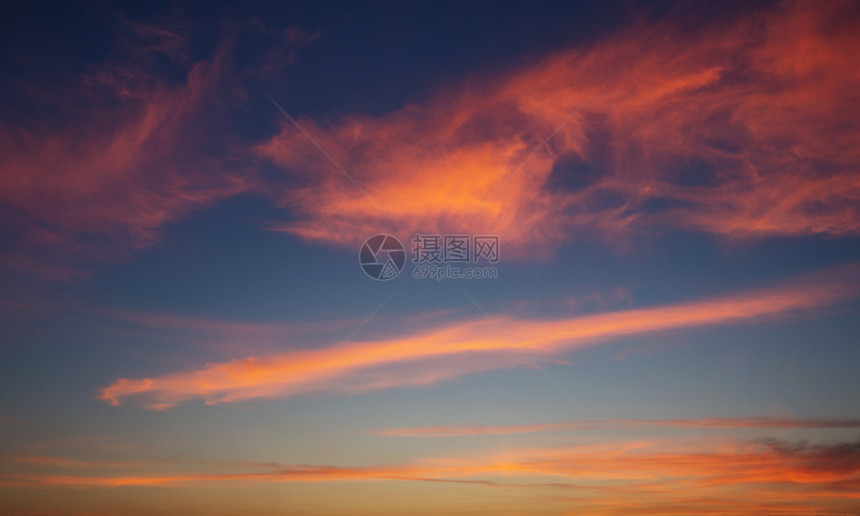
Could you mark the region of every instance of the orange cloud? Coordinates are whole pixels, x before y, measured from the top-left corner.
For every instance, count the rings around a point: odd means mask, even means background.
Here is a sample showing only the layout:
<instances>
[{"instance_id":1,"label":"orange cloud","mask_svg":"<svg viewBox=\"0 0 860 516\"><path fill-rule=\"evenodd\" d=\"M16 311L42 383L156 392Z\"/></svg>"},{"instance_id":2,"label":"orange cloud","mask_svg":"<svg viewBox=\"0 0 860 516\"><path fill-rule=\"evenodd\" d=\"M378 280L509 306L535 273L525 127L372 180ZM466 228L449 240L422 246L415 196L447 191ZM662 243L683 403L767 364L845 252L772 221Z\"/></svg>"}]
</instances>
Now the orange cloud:
<instances>
[{"instance_id":1,"label":"orange cloud","mask_svg":"<svg viewBox=\"0 0 860 516\"><path fill-rule=\"evenodd\" d=\"M590 430L617 427L662 427L714 429L761 428L860 428L860 420L842 419L793 419L756 417L758 418L718 418L659 420L609 420L575 421L559 423L499 426L437 426L429 427L384 429L374 433L379 435L413 437L430 437L521 434L560 431Z\"/></svg>"},{"instance_id":2,"label":"orange cloud","mask_svg":"<svg viewBox=\"0 0 860 516\"><path fill-rule=\"evenodd\" d=\"M58 89L26 84L25 105L50 107L0 122L0 225L15 237L0 266L60 277L80 276L78 261L114 261L158 241L163 225L244 191L266 191L299 219L271 226L314 241L354 245L376 231L499 234L509 256L535 255L585 232L612 238L657 227L701 230L734 237L823 234L856 235L860 229L860 156L856 106L860 101L860 80L855 63L860 42L850 2L789 2L730 24L717 24L684 34L667 21L657 26L641 24L582 48L559 52L493 77L474 78L383 116L352 115L327 124L299 118L300 125L369 193L369 198L347 181L294 126L285 120L279 134L250 149L208 108L236 93L232 75L269 81L278 67L294 58L291 48L316 38L293 27L284 32L258 69L230 70L228 37L210 60L191 62L184 36L168 28L120 22L131 36L121 39L124 59L93 65ZM301 177L289 189L256 175L259 156ZM169 82L156 63L165 58L188 73L183 81Z\"/></svg>"},{"instance_id":3,"label":"orange cloud","mask_svg":"<svg viewBox=\"0 0 860 516\"><path fill-rule=\"evenodd\" d=\"M0 485L8 487L92 487L151 486L178 487L203 484L240 485L277 482L306 482L388 480L454 483L482 488L551 489L566 496L553 498L559 506L589 514L719 513L724 514L749 514L764 511L772 513L815 514L823 511L850 512L860 498L860 448L856 442L825 444L794 443L769 439L753 442L731 443L704 448L657 442L614 443L610 445L566 446L546 448L518 448L487 452L473 452L467 457L442 457L409 463L345 468L333 466L264 464L257 463L205 465L211 470L168 474L95 475L91 474L70 475L6 472L0 478Z\"/></svg>"},{"instance_id":4,"label":"orange cloud","mask_svg":"<svg viewBox=\"0 0 860 516\"><path fill-rule=\"evenodd\" d=\"M510 316L498 316L437 326L401 337L356 342L327 348L290 351L261 358L253 357L208 365L199 369L140 379L121 378L99 392L99 398L117 406L123 398L142 397L151 409L165 409L187 400L201 397L208 403L225 403L257 398L276 398L300 391L362 392L367 390L414 385L425 385L474 372L546 362L559 353L592 345L612 338L641 333L723 324L735 324L788 315L825 306L857 295L857 266L845 266L809 276L785 286L742 293L737 295L671 305L611 312L560 319L523 319ZM462 360L473 354L481 360Z\"/></svg>"},{"instance_id":5,"label":"orange cloud","mask_svg":"<svg viewBox=\"0 0 860 516\"><path fill-rule=\"evenodd\" d=\"M364 194L338 172L296 127L284 120L280 134L258 147L259 154L308 180L307 186L290 192L284 201L303 218L273 227L310 240L353 245L376 231L497 233L515 256L527 248L545 250L583 230L611 238L638 229L662 227L702 230L735 237L814 234L853 235L860 232L860 156L856 106L860 104L860 79L855 62L860 45L852 3L788 2L728 25L717 24L684 34L669 23L653 26L640 25L584 48L561 52L500 76L471 81L381 117L357 115L324 124L305 118L297 121L368 194Z\"/></svg>"}]
</instances>

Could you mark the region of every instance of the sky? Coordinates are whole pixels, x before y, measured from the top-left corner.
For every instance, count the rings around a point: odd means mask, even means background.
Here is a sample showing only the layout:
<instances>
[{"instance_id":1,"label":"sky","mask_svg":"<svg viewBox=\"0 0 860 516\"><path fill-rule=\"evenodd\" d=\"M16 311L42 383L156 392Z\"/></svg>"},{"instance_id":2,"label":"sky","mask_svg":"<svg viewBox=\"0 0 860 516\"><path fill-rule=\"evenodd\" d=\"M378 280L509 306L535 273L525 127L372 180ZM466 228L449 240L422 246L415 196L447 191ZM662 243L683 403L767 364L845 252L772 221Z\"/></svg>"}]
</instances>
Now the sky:
<instances>
[{"instance_id":1,"label":"sky","mask_svg":"<svg viewBox=\"0 0 860 516\"><path fill-rule=\"evenodd\" d=\"M470 2L35 2L6 6L0 38L0 515L544 514L549 515L860 514L860 67L860 6L855 2Z\"/></svg>"}]
</instances>

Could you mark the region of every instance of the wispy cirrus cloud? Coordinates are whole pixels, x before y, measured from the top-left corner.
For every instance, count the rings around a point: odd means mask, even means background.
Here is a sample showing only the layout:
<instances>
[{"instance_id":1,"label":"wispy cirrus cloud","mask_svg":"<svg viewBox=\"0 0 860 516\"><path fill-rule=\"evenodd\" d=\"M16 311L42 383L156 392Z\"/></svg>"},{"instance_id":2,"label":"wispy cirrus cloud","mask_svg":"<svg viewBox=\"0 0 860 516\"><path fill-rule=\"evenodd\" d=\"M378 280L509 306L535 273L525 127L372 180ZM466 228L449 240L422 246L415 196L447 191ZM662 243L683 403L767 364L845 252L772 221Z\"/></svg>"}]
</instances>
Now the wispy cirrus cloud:
<instances>
[{"instance_id":1,"label":"wispy cirrus cloud","mask_svg":"<svg viewBox=\"0 0 860 516\"><path fill-rule=\"evenodd\" d=\"M579 48L551 54L493 77L474 77L379 118L356 113L325 124L302 117L299 122L373 197L366 197L336 171L295 126L285 121L278 134L258 145L232 132L220 107L232 97L248 101L233 75L271 84L284 64L294 60L294 47L319 37L295 27L279 32L257 25L272 40L257 66L233 70L228 36L207 59L194 60L183 23L148 25L118 19L126 37L117 40L121 54L63 79L63 88L18 84L24 108L0 122L0 224L14 239L2 258L2 266L61 278L83 275L77 262L114 261L159 242L164 226L204 207L247 191L265 192L297 218L271 226L313 241L352 245L378 230L501 234L510 257L547 253L560 243L585 234L612 239L639 232L675 228L700 230L733 237L780 235L856 235L860 229L856 109L860 80L852 56L860 46L849 1L821 5L802 1L785 3L731 24L718 23L689 34L666 23L642 23ZM260 175L260 157L290 171L300 179L287 185Z\"/></svg>"},{"instance_id":2,"label":"wispy cirrus cloud","mask_svg":"<svg viewBox=\"0 0 860 516\"><path fill-rule=\"evenodd\" d=\"M548 249L583 232L612 239L639 230L674 228L707 231L731 237L756 237L772 235L856 235L860 230L860 153L854 143L860 136L855 107L860 101L860 76L851 56L860 51L860 39L853 27L858 18L849 1L822 5L811 2L788 2L729 24L711 24L690 35L668 24L641 24L583 48L560 52L492 78L477 78L378 118L357 114L326 123L300 117L299 123L370 195L365 195L342 177L297 128L285 121L279 134L258 147L259 154L308 181L308 186L288 192L283 201L302 218L272 226L313 241L352 245L380 229L445 233L463 231L499 234L514 255Z\"/></svg>"},{"instance_id":3,"label":"wispy cirrus cloud","mask_svg":"<svg viewBox=\"0 0 860 516\"><path fill-rule=\"evenodd\" d=\"M198 397L211 404L282 397L299 391L356 392L395 387L427 385L475 372L529 365L541 365L558 359L558 354L629 335L714 325L739 324L783 317L827 306L857 296L858 268L852 265L823 271L778 287L744 292L734 295L655 307L624 310L557 319L527 319L503 315L443 324L403 336L375 339L316 349L297 350L272 355L208 364L201 368L139 379L121 378L99 391L98 398L116 406L126 398L140 398L149 409L165 409Z\"/></svg>"},{"instance_id":4,"label":"wispy cirrus cloud","mask_svg":"<svg viewBox=\"0 0 860 516\"><path fill-rule=\"evenodd\" d=\"M607 420L575 421L556 423L497 426L480 426L458 425L384 429L372 433L380 435L407 437L439 437L523 434L562 431L593 430L616 428L658 427L704 429L774 428L800 429L847 428L860 428L860 419L805 419L762 417L676 419L664 420Z\"/></svg>"},{"instance_id":5,"label":"wispy cirrus cloud","mask_svg":"<svg viewBox=\"0 0 860 516\"><path fill-rule=\"evenodd\" d=\"M185 37L166 28L127 23L140 40L126 40L124 58L92 66L61 89L46 89L27 95L30 102L40 102L37 113L60 113L56 116L31 117L19 124L14 120L0 124L0 203L3 221L15 236L13 251L4 257L4 266L59 277L74 275L81 262L116 260L159 241L162 227L198 209L253 188L255 176L234 163L232 171L228 167L232 158L202 151L209 140L218 136L200 130L217 83L223 73L225 55L215 55L212 60L185 64ZM155 66L163 57L188 70L185 81L171 83Z\"/></svg>"},{"instance_id":6,"label":"wispy cirrus cloud","mask_svg":"<svg viewBox=\"0 0 860 516\"><path fill-rule=\"evenodd\" d=\"M136 251L159 243L164 227L197 211L244 192L260 190L260 177L248 159L240 137L227 126L222 103L241 94L233 76L260 71L232 69L232 40L227 33L208 56L193 56L189 21L164 17L156 25L132 21L117 13L111 13L113 49L104 57L71 69L58 63L49 81L42 77L11 82L7 89L13 93L0 118L0 225L12 237L0 261L2 267L59 279L86 276L86 265L123 260Z\"/></svg>"}]
</instances>

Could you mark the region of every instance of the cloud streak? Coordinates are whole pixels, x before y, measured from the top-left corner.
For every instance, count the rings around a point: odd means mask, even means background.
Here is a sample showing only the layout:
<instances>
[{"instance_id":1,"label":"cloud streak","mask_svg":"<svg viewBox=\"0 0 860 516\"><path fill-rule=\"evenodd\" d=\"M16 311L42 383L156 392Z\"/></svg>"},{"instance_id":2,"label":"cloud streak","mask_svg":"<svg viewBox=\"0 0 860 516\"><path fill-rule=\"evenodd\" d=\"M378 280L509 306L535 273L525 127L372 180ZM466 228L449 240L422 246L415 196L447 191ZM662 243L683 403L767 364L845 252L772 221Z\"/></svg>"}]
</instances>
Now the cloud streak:
<instances>
[{"instance_id":1,"label":"cloud streak","mask_svg":"<svg viewBox=\"0 0 860 516\"><path fill-rule=\"evenodd\" d=\"M707 447L680 447L660 442L622 442L609 445L559 446L548 448L516 448L499 451L471 452L468 457L442 457L401 464L349 467L250 463L206 464L204 470L169 474L162 473L109 475L92 473L68 474L5 472L0 478L0 486L23 488L29 487L46 488L71 487L104 488L135 486L184 487L210 485L240 486L260 483L293 482L409 481L454 483L482 488L552 490L565 496L555 501L595 513L602 510L616 514L658 513L704 513L747 514L758 511L775 513L814 514L823 511L845 511L857 505L860 480L860 447L857 442L822 444L782 441L769 438L751 442L738 442Z\"/></svg>"},{"instance_id":2,"label":"cloud streak","mask_svg":"<svg viewBox=\"0 0 860 516\"><path fill-rule=\"evenodd\" d=\"M745 417L741 418L715 418L660 420L597 420L525 425L491 426L469 426L465 425L383 429L372 433L380 435L404 437L438 437L524 434L561 431L596 430L611 428L662 427L675 428L712 429L769 428L804 429L837 428L860 428L860 419L807 419Z\"/></svg>"},{"instance_id":3,"label":"cloud streak","mask_svg":"<svg viewBox=\"0 0 860 516\"><path fill-rule=\"evenodd\" d=\"M318 349L297 350L279 354L208 364L203 368L138 379L121 378L99 391L98 398L116 406L125 398L140 398L150 409L165 409L198 397L211 404L233 402L258 398L271 399L303 391L317 391L354 393L386 388L428 385L470 373L525 365L540 366L553 360L561 353L590 346L616 338L643 333L716 325L748 323L781 317L830 305L857 296L858 267L851 265L820 272L777 287L740 293L735 295L655 307L625 310L558 319L525 319L504 315L451 323L423 330L404 336L363 341Z\"/></svg>"}]
</instances>

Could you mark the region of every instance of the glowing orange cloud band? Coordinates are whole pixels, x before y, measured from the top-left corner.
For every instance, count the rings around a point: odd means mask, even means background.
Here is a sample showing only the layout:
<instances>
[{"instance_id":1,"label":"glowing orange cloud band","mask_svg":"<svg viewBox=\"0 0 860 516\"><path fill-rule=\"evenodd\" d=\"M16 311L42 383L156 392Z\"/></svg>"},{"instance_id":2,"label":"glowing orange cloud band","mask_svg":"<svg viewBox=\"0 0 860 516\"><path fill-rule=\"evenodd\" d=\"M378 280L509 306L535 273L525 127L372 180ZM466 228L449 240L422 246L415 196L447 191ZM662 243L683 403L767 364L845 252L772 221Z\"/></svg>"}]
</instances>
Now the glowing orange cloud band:
<instances>
[{"instance_id":1,"label":"glowing orange cloud band","mask_svg":"<svg viewBox=\"0 0 860 516\"><path fill-rule=\"evenodd\" d=\"M413 437L434 437L480 435L497 435L520 434L559 431L601 429L615 427L661 427L713 429L762 428L860 428L860 419L808 419L758 418L713 418L670 420L602 420L523 425L495 426L436 426L430 427L385 429L374 433L379 435Z\"/></svg>"},{"instance_id":2,"label":"glowing orange cloud band","mask_svg":"<svg viewBox=\"0 0 860 516\"><path fill-rule=\"evenodd\" d=\"M602 313L562 319L520 319L509 316L495 316L472 321L457 322L403 337L355 342L339 347L297 351L211 364L199 369L140 379L119 379L98 393L99 398L117 406L123 398L140 396L151 409L166 409L186 400L201 398L211 404L259 398L277 398L300 390L342 392L359 392L375 389L427 384L473 372L520 366L527 360L548 361L547 355L590 346L610 338L642 333L719 324L734 324L787 315L796 311L809 310L857 295L856 266L832 270L790 285L713 299L649 308ZM480 353L481 360L457 360L469 353ZM397 375L397 367L409 373ZM381 368L386 368L386 374L379 374Z\"/></svg>"},{"instance_id":3,"label":"glowing orange cloud band","mask_svg":"<svg viewBox=\"0 0 860 516\"><path fill-rule=\"evenodd\" d=\"M0 487L76 487L105 488L132 486L187 486L212 484L240 486L259 483L388 480L425 481L469 484L479 487L553 489L570 495L562 501L598 513L600 508L616 513L665 513L660 507L684 508L683 514L711 513L748 514L759 511L813 514L823 510L847 512L860 498L860 466L857 443L850 442L819 445L765 439L759 441L669 450L660 442L631 442L608 445L568 446L545 448L514 448L492 453L473 453L467 457L430 459L416 463L344 468L332 466L262 464L206 464L208 471L114 475L5 472L0 477Z\"/></svg>"}]
</instances>

